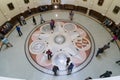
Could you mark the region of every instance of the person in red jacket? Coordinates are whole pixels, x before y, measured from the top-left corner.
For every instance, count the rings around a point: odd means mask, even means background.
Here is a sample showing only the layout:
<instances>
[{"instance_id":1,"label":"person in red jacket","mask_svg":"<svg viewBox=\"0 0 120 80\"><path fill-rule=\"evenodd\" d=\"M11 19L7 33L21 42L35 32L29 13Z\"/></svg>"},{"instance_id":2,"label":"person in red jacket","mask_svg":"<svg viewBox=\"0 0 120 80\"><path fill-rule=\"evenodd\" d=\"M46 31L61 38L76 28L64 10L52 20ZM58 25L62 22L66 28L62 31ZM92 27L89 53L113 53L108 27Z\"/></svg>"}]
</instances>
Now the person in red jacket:
<instances>
[{"instance_id":1,"label":"person in red jacket","mask_svg":"<svg viewBox=\"0 0 120 80\"><path fill-rule=\"evenodd\" d=\"M52 56L52 53L49 48L47 52L46 50L47 57L48 55L48 60L50 60Z\"/></svg>"}]
</instances>

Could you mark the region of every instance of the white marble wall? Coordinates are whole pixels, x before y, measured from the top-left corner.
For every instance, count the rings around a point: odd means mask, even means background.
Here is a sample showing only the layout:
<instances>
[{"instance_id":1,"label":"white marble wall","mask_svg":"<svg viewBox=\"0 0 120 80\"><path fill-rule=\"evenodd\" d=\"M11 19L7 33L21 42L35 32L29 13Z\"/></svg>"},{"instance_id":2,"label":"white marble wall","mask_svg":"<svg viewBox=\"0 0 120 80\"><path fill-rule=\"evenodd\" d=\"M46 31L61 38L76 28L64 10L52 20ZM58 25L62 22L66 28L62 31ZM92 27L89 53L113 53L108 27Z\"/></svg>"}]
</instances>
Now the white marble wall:
<instances>
[{"instance_id":1,"label":"white marble wall","mask_svg":"<svg viewBox=\"0 0 120 80\"><path fill-rule=\"evenodd\" d=\"M3 16L3 12L0 11L0 25L2 25L6 20L7 22L7 19L4 14Z\"/></svg>"}]
</instances>

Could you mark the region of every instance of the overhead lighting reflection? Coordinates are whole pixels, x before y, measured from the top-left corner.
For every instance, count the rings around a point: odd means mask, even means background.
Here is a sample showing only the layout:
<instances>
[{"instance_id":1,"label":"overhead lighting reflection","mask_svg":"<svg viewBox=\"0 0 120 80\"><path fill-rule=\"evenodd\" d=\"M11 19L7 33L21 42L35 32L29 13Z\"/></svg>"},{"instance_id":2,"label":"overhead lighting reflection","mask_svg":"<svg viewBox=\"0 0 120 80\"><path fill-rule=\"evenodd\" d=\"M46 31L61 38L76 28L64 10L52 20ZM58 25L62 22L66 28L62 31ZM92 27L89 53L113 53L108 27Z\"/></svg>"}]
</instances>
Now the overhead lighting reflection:
<instances>
[{"instance_id":1,"label":"overhead lighting reflection","mask_svg":"<svg viewBox=\"0 0 120 80\"><path fill-rule=\"evenodd\" d=\"M54 8L57 9L58 7L59 6L55 5Z\"/></svg>"}]
</instances>

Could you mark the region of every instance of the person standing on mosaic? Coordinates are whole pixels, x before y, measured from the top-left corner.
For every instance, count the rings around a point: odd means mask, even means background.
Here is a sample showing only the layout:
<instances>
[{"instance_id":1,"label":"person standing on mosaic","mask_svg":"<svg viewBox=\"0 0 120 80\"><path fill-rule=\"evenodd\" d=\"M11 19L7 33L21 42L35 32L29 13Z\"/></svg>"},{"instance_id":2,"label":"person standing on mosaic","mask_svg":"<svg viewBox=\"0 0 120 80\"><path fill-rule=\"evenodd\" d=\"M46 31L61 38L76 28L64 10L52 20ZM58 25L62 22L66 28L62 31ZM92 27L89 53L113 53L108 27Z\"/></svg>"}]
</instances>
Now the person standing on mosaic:
<instances>
[{"instance_id":1,"label":"person standing on mosaic","mask_svg":"<svg viewBox=\"0 0 120 80\"><path fill-rule=\"evenodd\" d=\"M21 37L23 33L21 31L20 26L16 26L16 29L20 37Z\"/></svg>"},{"instance_id":2,"label":"person standing on mosaic","mask_svg":"<svg viewBox=\"0 0 120 80\"><path fill-rule=\"evenodd\" d=\"M40 18L41 24L45 23L45 20L43 18L41 14L40 13Z\"/></svg>"},{"instance_id":3,"label":"person standing on mosaic","mask_svg":"<svg viewBox=\"0 0 120 80\"><path fill-rule=\"evenodd\" d=\"M52 19L51 18L50 25L51 30L55 31L54 30L55 26L55 21Z\"/></svg>"},{"instance_id":4,"label":"person standing on mosaic","mask_svg":"<svg viewBox=\"0 0 120 80\"><path fill-rule=\"evenodd\" d=\"M71 62L68 67L68 74L69 76L72 72L74 66L75 65Z\"/></svg>"},{"instance_id":5,"label":"person standing on mosaic","mask_svg":"<svg viewBox=\"0 0 120 80\"><path fill-rule=\"evenodd\" d=\"M36 21L36 20L34 16L33 15L32 19L35 26L37 24Z\"/></svg>"},{"instance_id":6,"label":"person standing on mosaic","mask_svg":"<svg viewBox=\"0 0 120 80\"><path fill-rule=\"evenodd\" d=\"M73 20L74 12L71 10L69 14L70 20L72 21Z\"/></svg>"},{"instance_id":7,"label":"person standing on mosaic","mask_svg":"<svg viewBox=\"0 0 120 80\"><path fill-rule=\"evenodd\" d=\"M49 48L47 52L46 50L47 57L48 55L48 59L49 61L52 57L52 53Z\"/></svg>"},{"instance_id":8,"label":"person standing on mosaic","mask_svg":"<svg viewBox=\"0 0 120 80\"><path fill-rule=\"evenodd\" d=\"M57 73L59 69L58 66L54 65L52 71L53 71L55 76L59 75L57 74L59 73Z\"/></svg>"},{"instance_id":9,"label":"person standing on mosaic","mask_svg":"<svg viewBox=\"0 0 120 80\"><path fill-rule=\"evenodd\" d=\"M71 61L69 56L68 58L67 56L66 65L67 67L69 63Z\"/></svg>"}]
</instances>

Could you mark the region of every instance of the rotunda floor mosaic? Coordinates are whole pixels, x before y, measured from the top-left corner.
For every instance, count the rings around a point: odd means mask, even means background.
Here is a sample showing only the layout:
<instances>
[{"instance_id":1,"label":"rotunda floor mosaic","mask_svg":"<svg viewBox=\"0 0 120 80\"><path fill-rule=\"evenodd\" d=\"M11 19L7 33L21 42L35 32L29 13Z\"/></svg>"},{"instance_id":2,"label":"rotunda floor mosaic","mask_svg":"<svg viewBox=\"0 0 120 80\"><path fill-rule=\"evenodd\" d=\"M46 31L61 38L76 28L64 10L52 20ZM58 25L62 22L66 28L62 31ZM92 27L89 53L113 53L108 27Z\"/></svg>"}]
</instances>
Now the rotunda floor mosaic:
<instances>
[{"instance_id":1,"label":"rotunda floor mosaic","mask_svg":"<svg viewBox=\"0 0 120 80\"><path fill-rule=\"evenodd\" d=\"M86 67L91 60L94 54L94 43L93 39L88 30L79 24L71 22L64 20L55 20L55 27L53 32L50 28L49 22L44 23L46 24L40 25L38 26L31 31L26 40L25 49L26 55L29 61L33 66L39 70L49 74L53 74L52 69L53 66L55 65L59 67L59 71L58 73L59 75L63 75L67 74L67 67L66 65L67 57L69 57L72 63L75 65L73 69L72 73L79 71ZM52 56L50 60L48 58L46 51L48 51L49 48L52 53Z\"/></svg>"}]
</instances>

